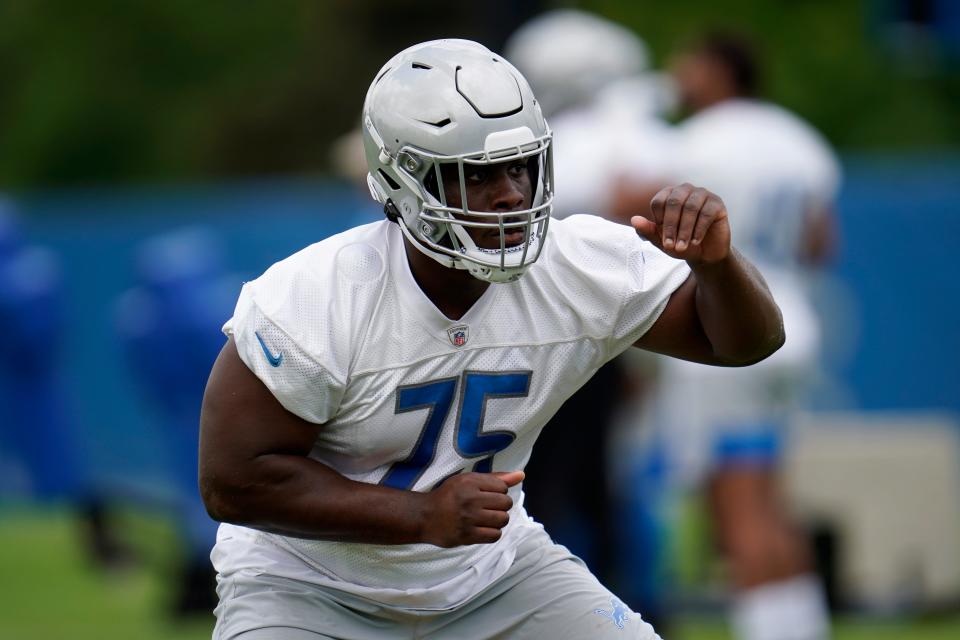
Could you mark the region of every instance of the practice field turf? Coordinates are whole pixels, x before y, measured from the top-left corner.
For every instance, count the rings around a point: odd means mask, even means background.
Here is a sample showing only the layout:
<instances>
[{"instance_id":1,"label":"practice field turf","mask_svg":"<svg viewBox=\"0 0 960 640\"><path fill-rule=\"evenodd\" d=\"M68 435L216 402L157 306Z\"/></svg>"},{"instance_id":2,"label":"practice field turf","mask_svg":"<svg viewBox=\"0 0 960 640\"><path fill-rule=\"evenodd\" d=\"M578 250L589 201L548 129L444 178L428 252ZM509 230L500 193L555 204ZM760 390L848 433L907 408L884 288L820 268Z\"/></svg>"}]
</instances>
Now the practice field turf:
<instances>
[{"instance_id":1,"label":"practice field turf","mask_svg":"<svg viewBox=\"0 0 960 640\"><path fill-rule=\"evenodd\" d=\"M0 640L22 640L68 638L79 640L96 639L161 640L210 638L213 618L174 623L165 613L167 593L165 587L174 566L173 534L159 518L124 516L120 523L127 539L136 547L137 563L128 567L105 572L96 568L85 553L78 534L79 528L66 511L0 511L0 571L4 576L0 584Z\"/></svg>"},{"instance_id":2,"label":"practice field turf","mask_svg":"<svg viewBox=\"0 0 960 640\"><path fill-rule=\"evenodd\" d=\"M69 638L73 640L197 640L210 637L213 617L176 622L166 615L167 583L175 563L172 532L159 518L126 514L120 522L125 537L137 551L138 563L130 567L105 573L94 568L84 554L73 522L65 510L7 509L0 513L0 640L39 640ZM954 640L960 637L960 616L918 623L860 621L842 621L837 625L835 640ZM716 621L684 622L671 636L671 640L724 640L730 637L722 624Z\"/></svg>"}]
</instances>

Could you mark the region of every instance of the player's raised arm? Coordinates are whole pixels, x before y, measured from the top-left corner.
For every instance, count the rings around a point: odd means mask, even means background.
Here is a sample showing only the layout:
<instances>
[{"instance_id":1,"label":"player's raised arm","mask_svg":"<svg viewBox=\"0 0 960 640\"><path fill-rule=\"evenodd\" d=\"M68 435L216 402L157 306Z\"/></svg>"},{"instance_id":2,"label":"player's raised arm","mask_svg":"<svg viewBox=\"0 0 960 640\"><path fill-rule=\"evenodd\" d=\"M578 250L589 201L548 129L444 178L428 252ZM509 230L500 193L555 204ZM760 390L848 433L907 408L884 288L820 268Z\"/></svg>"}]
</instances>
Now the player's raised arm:
<instances>
[{"instance_id":1,"label":"player's raised arm","mask_svg":"<svg viewBox=\"0 0 960 640\"><path fill-rule=\"evenodd\" d=\"M782 345L785 338L781 313L760 273L731 246L731 236L727 212L721 198L705 189L684 184L663 189L651 200L651 211L643 216L635 216L631 221L638 233L670 256L687 261L693 272L687 282L675 291L662 315L636 345L649 350L703 363L730 366L744 366L766 358Z\"/></svg>"},{"instance_id":2,"label":"player's raised arm","mask_svg":"<svg viewBox=\"0 0 960 640\"><path fill-rule=\"evenodd\" d=\"M351 480L322 463L307 457L313 446L319 427L288 412L241 360L231 337L216 361L207 386L201 414L199 484L204 503L213 519L296 537L387 544L424 542L446 547L496 541L507 522L512 501L506 490L523 479L522 472L478 474L472 473L454 476L429 493L406 491Z\"/></svg>"}]
</instances>

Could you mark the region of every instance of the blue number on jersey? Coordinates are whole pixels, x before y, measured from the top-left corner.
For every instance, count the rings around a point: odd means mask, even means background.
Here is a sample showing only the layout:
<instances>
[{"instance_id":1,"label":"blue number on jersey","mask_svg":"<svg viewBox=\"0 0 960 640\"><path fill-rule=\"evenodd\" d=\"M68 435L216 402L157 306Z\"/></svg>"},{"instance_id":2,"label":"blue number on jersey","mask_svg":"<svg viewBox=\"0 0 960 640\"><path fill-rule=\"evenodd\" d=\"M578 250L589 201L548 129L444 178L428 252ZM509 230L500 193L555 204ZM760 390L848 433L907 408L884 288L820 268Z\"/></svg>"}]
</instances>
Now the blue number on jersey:
<instances>
[{"instance_id":1,"label":"blue number on jersey","mask_svg":"<svg viewBox=\"0 0 960 640\"><path fill-rule=\"evenodd\" d=\"M398 388L395 414L429 408L425 424L413 453L405 460L393 464L380 484L400 489L410 489L433 460L436 449L436 444L451 406L458 378L448 378L418 385L404 386Z\"/></svg>"},{"instance_id":2,"label":"blue number on jersey","mask_svg":"<svg viewBox=\"0 0 960 640\"><path fill-rule=\"evenodd\" d=\"M483 457L472 467L475 472L491 472L493 455L509 446L515 438L515 434L507 431L493 431L484 433L482 429L487 398L525 397L528 393L531 371L504 373L465 372L460 379L461 392L455 431L454 445L463 458ZM435 457L437 442L450 409L458 381L457 378L448 378L422 384L398 387L396 413L429 409L423 430L413 451L407 459L393 464L379 484L400 489L411 489Z\"/></svg>"},{"instance_id":3,"label":"blue number on jersey","mask_svg":"<svg viewBox=\"0 0 960 640\"><path fill-rule=\"evenodd\" d=\"M515 438L515 434L507 431L498 431L482 432L487 398L525 397L529 391L530 372L518 372L495 374L475 372L464 372L459 411L454 442L458 453L465 458L486 456L474 465L473 470L480 472L491 472L493 455L509 446Z\"/></svg>"}]
</instances>

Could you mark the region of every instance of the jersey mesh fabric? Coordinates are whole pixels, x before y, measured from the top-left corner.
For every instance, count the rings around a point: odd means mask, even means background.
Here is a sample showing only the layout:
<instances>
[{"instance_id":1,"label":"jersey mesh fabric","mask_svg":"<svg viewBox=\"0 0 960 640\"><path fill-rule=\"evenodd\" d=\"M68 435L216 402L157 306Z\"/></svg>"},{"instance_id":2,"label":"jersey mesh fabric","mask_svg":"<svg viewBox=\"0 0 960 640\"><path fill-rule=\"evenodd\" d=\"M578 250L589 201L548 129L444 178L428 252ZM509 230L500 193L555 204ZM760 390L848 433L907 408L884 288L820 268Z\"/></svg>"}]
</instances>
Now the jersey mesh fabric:
<instances>
[{"instance_id":1,"label":"jersey mesh fabric","mask_svg":"<svg viewBox=\"0 0 960 640\"><path fill-rule=\"evenodd\" d=\"M233 318L224 325L223 331L234 338L241 359L268 387L287 410L311 422L322 423L329 419L338 404L343 385L336 375L319 363L288 334L268 318L255 303L248 284L242 290ZM272 365L270 357L281 358L279 365Z\"/></svg>"},{"instance_id":2,"label":"jersey mesh fabric","mask_svg":"<svg viewBox=\"0 0 960 640\"><path fill-rule=\"evenodd\" d=\"M420 291L406 263L402 236L396 226L385 222L358 228L324 241L279 263L244 289L236 316L228 323L249 366L287 408L309 421L321 423L311 456L355 481L382 483L393 468L426 443L433 454L400 488L427 491L452 474L472 470L479 462L498 472L524 468L537 435L563 402L603 364L641 335L655 321L673 290L686 278L688 268L640 241L629 228L584 215L553 222L544 255L518 282L492 286L460 320L447 320ZM470 597L508 570L518 543L539 527L525 515L521 487L513 487L510 521L498 543L443 549L426 544L378 545L307 540L265 533L231 537L216 554L218 571L268 571L344 590L398 606L427 609L448 608ZM401 409L401 389L428 388L447 395L430 405ZM272 367L254 332L263 337L273 355L283 352L284 362ZM487 385L505 375L511 380L510 393L493 393ZM466 344L454 345L447 331L453 326L466 328ZM263 567L264 553L287 555L268 569ZM431 416L443 422L427 437Z\"/></svg>"}]
</instances>

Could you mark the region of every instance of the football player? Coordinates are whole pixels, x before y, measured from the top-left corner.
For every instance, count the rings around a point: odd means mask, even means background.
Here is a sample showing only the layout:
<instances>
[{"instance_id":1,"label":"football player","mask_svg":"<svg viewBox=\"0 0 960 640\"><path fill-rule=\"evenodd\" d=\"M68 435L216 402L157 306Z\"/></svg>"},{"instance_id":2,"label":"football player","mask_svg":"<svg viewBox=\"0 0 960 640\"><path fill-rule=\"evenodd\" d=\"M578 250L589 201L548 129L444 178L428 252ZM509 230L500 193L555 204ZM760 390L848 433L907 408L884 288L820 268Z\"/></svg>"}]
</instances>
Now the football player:
<instances>
[{"instance_id":1,"label":"football player","mask_svg":"<svg viewBox=\"0 0 960 640\"><path fill-rule=\"evenodd\" d=\"M235 296L235 283L239 280L227 272L223 253L215 235L207 229L197 227L174 230L151 237L136 249L136 285L118 297L115 312L117 337L133 378L156 413L161 426L161 442L167 446L173 521L182 545L181 561L176 582L173 610L178 615L209 611L215 602L213 573L208 558L216 537L216 524L207 515L196 491L196 470L197 412L202 400L202 387L210 366L222 346L214 319L229 312ZM184 349L169 349L171 342L184 345Z\"/></svg>"},{"instance_id":2,"label":"football player","mask_svg":"<svg viewBox=\"0 0 960 640\"><path fill-rule=\"evenodd\" d=\"M118 540L112 520L109 501L105 491L95 487L92 470L84 453L83 432L73 415L68 389L62 373L63 348L70 334L62 264L59 256L49 248L30 243L21 226L18 208L13 201L0 195L0 324L4 332L4 340L0 341L0 407L4 408L0 428L0 473L5 481L0 498L22 492L39 501L65 503L78 517L84 543L93 560L102 567L125 566L132 558L130 551Z\"/></svg>"},{"instance_id":3,"label":"football player","mask_svg":"<svg viewBox=\"0 0 960 640\"><path fill-rule=\"evenodd\" d=\"M757 367L731 371L666 359L650 411L678 483L687 487L704 485L719 549L728 562L734 592L732 619L740 640L819 639L829 637L829 624L822 588L813 573L812 559L804 534L787 516L776 481L784 428L802 399L805 385L815 376L820 335L816 315L805 289L804 273L831 254L832 208L840 178L839 163L821 135L795 115L758 97L759 63L749 43L738 34L714 33L703 38L679 56L673 68L683 104L691 115L679 125L676 152L677 179L694 181L722 194L731 211L729 221L740 248L763 272L781 308L788 338L783 349Z\"/></svg>"},{"instance_id":4,"label":"football player","mask_svg":"<svg viewBox=\"0 0 960 640\"><path fill-rule=\"evenodd\" d=\"M546 638L657 638L654 630L595 579L577 558L552 540L523 510L523 469L541 429L564 401L604 363L631 345L705 363L733 366L757 363L784 342L780 312L758 272L731 245L726 209L716 194L687 184L662 190L632 228L587 215L552 220L551 132L525 79L506 60L472 41L442 40L415 45L392 58L375 77L364 102L362 122L371 191L388 218L321 241L274 265L242 290L233 316L223 328L229 337L210 375L201 416L200 485L207 508L222 523L212 558L219 575L216 638Z\"/></svg>"}]
</instances>

